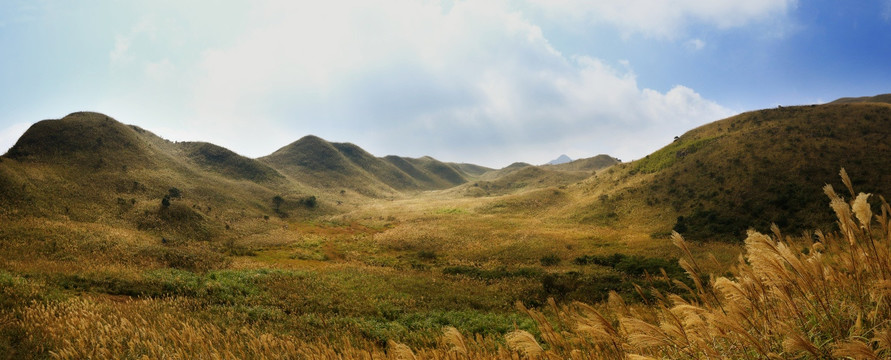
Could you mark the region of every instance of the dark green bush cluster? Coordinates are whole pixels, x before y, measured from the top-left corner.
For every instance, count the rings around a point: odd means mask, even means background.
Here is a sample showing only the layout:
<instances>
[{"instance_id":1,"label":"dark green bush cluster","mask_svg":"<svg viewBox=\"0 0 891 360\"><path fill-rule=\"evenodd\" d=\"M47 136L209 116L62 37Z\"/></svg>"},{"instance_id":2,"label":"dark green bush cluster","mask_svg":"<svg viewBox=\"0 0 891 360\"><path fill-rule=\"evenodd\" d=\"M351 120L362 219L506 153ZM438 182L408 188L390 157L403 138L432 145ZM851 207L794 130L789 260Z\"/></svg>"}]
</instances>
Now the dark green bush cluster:
<instances>
[{"instance_id":1,"label":"dark green bush cluster","mask_svg":"<svg viewBox=\"0 0 891 360\"><path fill-rule=\"evenodd\" d=\"M632 276L640 276L646 274L657 275L661 274L661 268L672 278L683 276L684 272L682 268L678 265L677 259L652 258L635 255L631 256L619 253L615 253L610 255L587 255L576 258L573 262L578 265L597 265L610 267L622 273Z\"/></svg>"},{"instance_id":2,"label":"dark green bush cluster","mask_svg":"<svg viewBox=\"0 0 891 360\"><path fill-rule=\"evenodd\" d=\"M610 291L614 291L625 297L632 297L634 292L633 283L626 277L616 274L598 275L584 274L574 271L563 273L556 273L544 275L541 280L543 294L542 299L553 297L561 301L577 301L598 302L606 300Z\"/></svg>"},{"instance_id":3,"label":"dark green bush cluster","mask_svg":"<svg viewBox=\"0 0 891 360\"><path fill-rule=\"evenodd\" d=\"M231 260L221 253L205 248L198 246L156 246L147 248L142 250L142 255L154 259L162 264L166 267L177 269L199 272L203 272L211 270L225 268Z\"/></svg>"},{"instance_id":4,"label":"dark green bush cluster","mask_svg":"<svg viewBox=\"0 0 891 360\"><path fill-rule=\"evenodd\" d=\"M552 254L548 255L547 255L540 258L540 262L542 266L553 266L558 265L561 261L560 257L556 255Z\"/></svg>"},{"instance_id":5,"label":"dark green bush cluster","mask_svg":"<svg viewBox=\"0 0 891 360\"><path fill-rule=\"evenodd\" d=\"M299 202L302 205L308 208L313 208L317 206L317 200L315 196L308 196L300 199Z\"/></svg>"},{"instance_id":6,"label":"dark green bush cluster","mask_svg":"<svg viewBox=\"0 0 891 360\"><path fill-rule=\"evenodd\" d=\"M483 269L471 266L453 266L451 267L447 267L442 270L443 274L450 275L461 275L473 278L485 280L492 280L504 278L516 277L537 278L543 275L543 270L536 268L519 268L512 270L502 267L494 269Z\"/></svg>"}]
</instances>

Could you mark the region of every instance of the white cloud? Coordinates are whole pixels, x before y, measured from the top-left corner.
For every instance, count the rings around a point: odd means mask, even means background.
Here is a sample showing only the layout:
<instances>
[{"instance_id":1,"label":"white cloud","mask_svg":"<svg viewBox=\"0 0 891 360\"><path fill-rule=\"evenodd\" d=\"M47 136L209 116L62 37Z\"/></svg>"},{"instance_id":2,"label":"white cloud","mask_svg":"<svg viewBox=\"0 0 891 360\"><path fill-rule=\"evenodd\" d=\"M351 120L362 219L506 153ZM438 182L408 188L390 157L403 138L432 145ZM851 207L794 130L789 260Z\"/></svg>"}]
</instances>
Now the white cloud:
<instances>
[{"instance_id":1,"label":"white cloud","mask_svg":"<svg viewBox=\"0 0 891 360\"><path fill-rule=\"evenodd\" d=\"M884 0L882 5L882 13L881 11L882 16L885 21L891 21L891 0Z\"/></svg>"},{"instance_id":2,"label":"white cloud","mask_svg":"<svg viewBox=\"0 0 891 360\"><path fill-rule=\"evenodd\" d=\"M112 65L119 65L127 63L133 60L133 56L129 52L131 41L129 37L124 36L120 35L116 35L115 38L114 48L110 51L109 56Z\"/></svg>"},{"instance_id":3,"label":"white cloud","mask_svg":"<svg viewBox=\"0 0 891 360\"><path fill-rule=\"evenodd\" d=\"M204 139L219 139L224 146L258 140L241 152L260 157L286 144L272 142L267 134L274 133L277 138L313 133L335 141L352 141L378 155L394 154L414 156L431 155L447 160L477 162L497 166L514 161L544 162L569 149L589 149L591 155L605 151L625 158L642 156L689 128L731 114L728 110L680 85L665 93L640 87L628 61L620 64L623 71L592 57L568 57L553 48L537 26L499 1L460 1L444 9L437 2L393 1L266 2L250 15L257 21L230 46L207 50L203 55L193 99L197 129L202 128ZM744 5L737 5L738 12L748 8Z\"/></svg>"},{"instance_id":4,"label":"white cloud","mask_svg":"<svg viewBox=\"0 0 891 360\"><path fill-rule=\"evenodd\" d=\"M527 0L547 14L559 18L614 26L627 35L636 34L661 38L674 38L682 34L691 24L698 23L725 29L744 25L778 15L783 15L797 4L797 0L729 0L713 1L691 0L625 0L621 1L607 0Z\"/></svg>"},{"instance_id":5,"label":"white cloud","mask_svg":"<svg viewBox=\"0 0 891 360\"><path fill-rule=\"evenodd\" d=\"M696 51L703 49L706 45L706 44L703 40L696 38L695 39L691 39L686 42L685 41L685 45L689 50Z\"/></svg>"}]
</instances>

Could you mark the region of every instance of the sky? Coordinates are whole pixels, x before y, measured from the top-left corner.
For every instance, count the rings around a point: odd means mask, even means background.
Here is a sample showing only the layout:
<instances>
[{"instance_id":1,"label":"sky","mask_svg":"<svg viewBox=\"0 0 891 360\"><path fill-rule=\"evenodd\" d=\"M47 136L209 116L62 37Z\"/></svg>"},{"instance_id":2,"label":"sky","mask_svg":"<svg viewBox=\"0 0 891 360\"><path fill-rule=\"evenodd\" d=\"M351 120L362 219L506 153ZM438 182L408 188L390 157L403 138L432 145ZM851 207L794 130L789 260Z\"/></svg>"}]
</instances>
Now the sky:
<instances>
[{"instance_id":1,"label":"sky","mask_svg":"<svg viewBox=\"0 0 891 360\"><path fill-rule=\"evenodd\" d=\"M565 153L574 159L608 154L626 161L641 158L697 126L750 110L787 105L822 103L849 96L871 96L891 91L891 0L623 0L524 0L512 1L380 0L124 1L0 0L0 153L6 152L33 122L59 118L76 111L97 111L176 141L208 141L252 158L264 156L310 133L334 142L351 142L376 155L431 156L444 161L473 163L498 168L520 161L541 165Z\"/></svg>"}]
</instances>

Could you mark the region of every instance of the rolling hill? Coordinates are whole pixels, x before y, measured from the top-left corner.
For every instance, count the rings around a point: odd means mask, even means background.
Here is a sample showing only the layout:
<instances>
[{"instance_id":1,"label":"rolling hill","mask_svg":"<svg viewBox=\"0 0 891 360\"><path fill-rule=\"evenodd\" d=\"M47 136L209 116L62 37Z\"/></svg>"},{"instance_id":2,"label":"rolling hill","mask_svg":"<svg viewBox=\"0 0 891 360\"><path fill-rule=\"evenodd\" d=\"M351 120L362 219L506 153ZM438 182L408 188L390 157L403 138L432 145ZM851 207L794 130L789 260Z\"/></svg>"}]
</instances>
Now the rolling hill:
<instances>
[{"instance_id":1,"label":"rolling hill","mask_svg":"<svg viewBox=\"0 0 891 360\"><path fill-rule=\"evenodd\" d=\"M830 183L838 192L850 197L839 179L839 169L845 168L858 191L881 194L891 194L891 145L887 142L891 134L891 105L878 102L860 102L788 107L753 111L711 123L689 131L672 143L640 160L619 165L588 179L576 188L577 201L564 211L568 217L581 222L607 222L624 226L634 223L649 225L654 233L665 234L674 228L694 240L741 240L747 228L753 227L766 232L772 222L789 233L830 226L834 215L826 210L827 200L821 188Z\"/></svg>"},{"instance_id":2,"label":"rolling hill","mask_svg":"<svg viewBox=\"0 0 891 360\"><path fill-rule=\"evenodd\" d=\"M346 143L332 143L314 136L307 136L259 159L295 181L320 189L332 191L349 190L371 197L381 197L392 196L404 191L417 191L443 189L464 183L476 176L463 171L462 167L444 163L429 157L416 159L393 156L377 158L354 144ZM472 172L473 167L467 166Z\"/></svg>"},{"instance_id":3,"label":"rolling hill","mask_svg":"<svg viewBox=\"0 0 891 360\"><path fill-rule=\"evenodd\" d=\"M171 142L139 127L126 125L103 114L88 112L76 112L57 120L45 120L34 124L0 160L0 215L16 218L34 217L82 223L95 223L136 230L153 236L195 239L225 238L263 231L269 227L256 219L291 216L315 216L339 210L335 207L344 199L342 191L364 198L398 197L401 193L450 188L476 178L492 169L469 164L448 164L426 156L417 159L394 156L377 158L355 145L346 143L331 143L315 136L307 136L261 159L251 159L214 144L202 142Z\"/></svg>"},{"instance_id":4,"label":"rolling hill","mask_svg":"<svg viewBox=\"0 0 891 360\"><path fill-rule=\"evenodd\" d=\"M390 198L422 191L455 188L451 193L467 196L520 196L528 190L555 187L565 188L566 201L554 202L550 216L580 223L620 226L639 223L654 234L665 234L675 228L695 240L737 240L750 225L765 231L772 222L793 233L832 224L821 190L823 183L844 189L837 176L839 168L846 168L858 190L877 193L891 193L891 165L887 162L891 149L886 140L891 134L891 104L885 103L886 95L868 98L842 99L829 104L775 108L748 112L693 129L660 150L631 163L621 163L606 154L557 165L532 166L521 162L496 170L469 164L444 163L432 158L376 157L350 143L334 143L309 135L261 159L250 159L210 143L173 143L137 127L124 125L100 113L75 113L61 119L37 122L0 161L0 193L5 213L124 223L153 231L216 236L224 226L240 219L305 211L300 206L311 195L320 195L321 207L334 212L335 194L352 193L368 198ZM204 225L166 224L158 208L173 187L187 195L173 203L187 205L181 217ZM270 199L282 195L286 206L279 209ZM207 209L238 209L224 215Z\"/></svg>"},{"instance_id":5,"label":"rolling hill","mask_svg":"<svg viewBox=\"0 0 891 360\"><path fill-rule=\"evenodd\" d=\"M168 141L138 127L125 125L103 114L82 112L69 115L59 120L45 120L32 125L0 162L0 199L3 215L17 217L33 216L64 221L104 224L135 229L159 236L204 239L226 236L226 226L273 214L271 199L277 195L305 196L305 187L287 182L284 176L259 161L243 157L221 147L204 143L176 143Z\"/></svg>"},{"instance_id":6,"label":"rolling hill","mask_svg":"<svg viewBox=\"0 0 891 360\"><path fill-rule=\"evenodd\" d=\"M839 104L862 103L891 103L891 94L881 94L876 96L856 97L851 97L841 98L830 103L832 104Z\"/></svg>"},{"instance_id":7,"label":"rolling hill","mask_svg":"<svg viewBox=\"0 0 891 360\"><path fill-rule=\"evenodd\" d=\"M542 167L546 169L566 171L585 171L590 172L595 171L620 163L618 160L608 155L602 154L593 157L576 160L564 163L543 165Z\"/></svg>"}]
</instances>

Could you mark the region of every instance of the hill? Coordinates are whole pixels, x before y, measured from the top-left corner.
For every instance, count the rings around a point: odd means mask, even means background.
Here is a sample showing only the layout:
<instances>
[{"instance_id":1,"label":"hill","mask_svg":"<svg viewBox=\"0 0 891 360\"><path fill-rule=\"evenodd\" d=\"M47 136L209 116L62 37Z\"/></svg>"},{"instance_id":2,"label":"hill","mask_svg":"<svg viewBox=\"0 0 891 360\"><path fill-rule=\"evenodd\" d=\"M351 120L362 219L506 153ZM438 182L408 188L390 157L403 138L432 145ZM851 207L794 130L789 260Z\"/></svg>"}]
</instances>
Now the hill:
<instances>
[{"instance_id":1,"label":"hill","mask_svg":"<svg viewBox=\"0 0 891 360\"><path fill-rule=\"evenodd\" d=\"M250 180L256 182L266 182L276 180L283 180L285 177L267 165L260 162L237 154L225 148L212 144L204 142L183 142L178 144L179 149L185 157L189 159L202 169L220 174L230 178Z\"/></svg>"},{"instance_id":2,"label":"hill","mask_svg":"<svg viewBox=\"0 0 891 360\"><path fill-rule=\"evenodd\" d=\"M618 160L608 155L602 154L594 157L575 160L567 163L543 165L543 167L547 169L567 171L586 171L590 172L599 170L619 163Z\"/></svg>"},{"instance_id":3,"label":"hill","mask_svg":"<svg viewBox=\"0 0 891 360\"><path fill-rule=\"evenodd\" d=\"M31 126L8 152L5 157L16 160L37 163L55 163L65 166L87 167L96 169L106 167L152 168L156 166L156 149L139 137L144 130L124 125L109 117L101 114L85 112L76 112L58 120L43 120Z\"/></svg>"},{"instance_id":4,"label":"hill","mask_svg":"<svg viewBox=\"0 0 891 360\"><path fill-rule=\"evenodd\" d=\"M424 157L415 159L390 155L385 157L384 160L395 166L413 178L420 189L443 189L455 186L467 182L470 175L464 172L461 168L448 164L439 161L430 157Z\"/></svg>"},{"instance_id":5,"label":"hill","mask_svg":"<svg viewBox=\"0 0 891 360\"><path fill-rule=\"evenodd\" d=\"M501 169L488 171L478 176L475 181L460 188L465 195L474 196L490 196L510 194L514 194L529 190L551 187L563 187L580 181L590 177L592 173L618 163L618 160L607 155L599 155L591 158L581 159L565 163L554 165L549 164L537 166L522 162L517 162Z\"/></svg>"},{"instance_id":6,"label":"hill","mask_svg":"<svg viewBox=\"0 0 891 360\"><path fill-rule=\"evenodd\" d=\"M69 115L59 120L47 120L35 123L0 160L0 203L3 209L1 215L18 218L30 216L79 223L93 223L138 230L158 237L193 239L223 238L236 235L227 233L226 229L242 224L253 227L256 219L275 214L271 198L277 195L299 198L306 196L301 185L286 182L285 177L261 162L243 157L221 147L204 143L176 143L168 141L138 127L125 125L103 114L82 112ZM285 203L285 208L303 209Z\"/></svg>"},{"instance_id":7,"label":"hill","mask_svg":"<svg viewBox=\"0 0 891 360\"><path fill-rule=\"evenodd\" d=\"M891 146L887 141L891 134L891 105L879 103L852 103L786 107L748 112L691 130L672 143L640 160L616 166L587 180L577 189L578 201L568 215L580 222L609 222L626 226L632 223L652 224L653 234L665 234L674 229L694 240L739 240L750 226L766 232L772 222L789 233L818 228L825 228L833 223L831 215L823 210L827 201L820 188L825 184L832 184L837 190L846 188L838 180L839 168L845 168L852 178L855 188L872 193L891 193Z\"/></svg>"},{"instance_id":8,"label":"hill","mask_svg":"<svg viewBox=\"0 0 891 360\"><path fill-rule=\"evenodd\" d=\"M474 196L485 196L502 195L549 187L558 187L568 185L580 181L589 177L591 173L576 171L564 171L547 169L543 167L533 166L527 166L507 173L499 177L492 180L481 180L465 186L465 191L467 195Z\"/></svg>"},{"instance_id":9,"label":"hill","mask_svg":"<svg viewBox=\"0 0 891 360\"><path fill-rule=\"evenodd\" d=\"M393 156L377 158L354 144L344 143L331 143L315 136L307 136L282 148L260 160L294 180L322 190L351 190L370 197L381 197L392 196L403 191L415 191L443 189L467 182L473 175L464 172L464 167L473 172L477 169L472 166L461 167L444 163L429 157L416 159Z\"/></svg>"},{"instance_id":10,"label":"hill","mask_svg":"<svg viewBox=\"0 0 891 360\"><path fill-rule=\"evenodd\" d=\"M881 95L862 97L848 97L837 99L829 104L838 104L861 103L865 102L870 103L887 103L891 104L891 94L879 94Z\"/></svg>"},{"instance_id":11,"label":"hill","mask_svg":"<svg viewBox=\"0 0 891 360\"><path fill-rule=\"evenodd\" d=\"M481 176L486 173L494 170L494 169L486 167L473 164L463 163L446 163L471 178L475 178Z\"/></svg>"}]
</instances>

